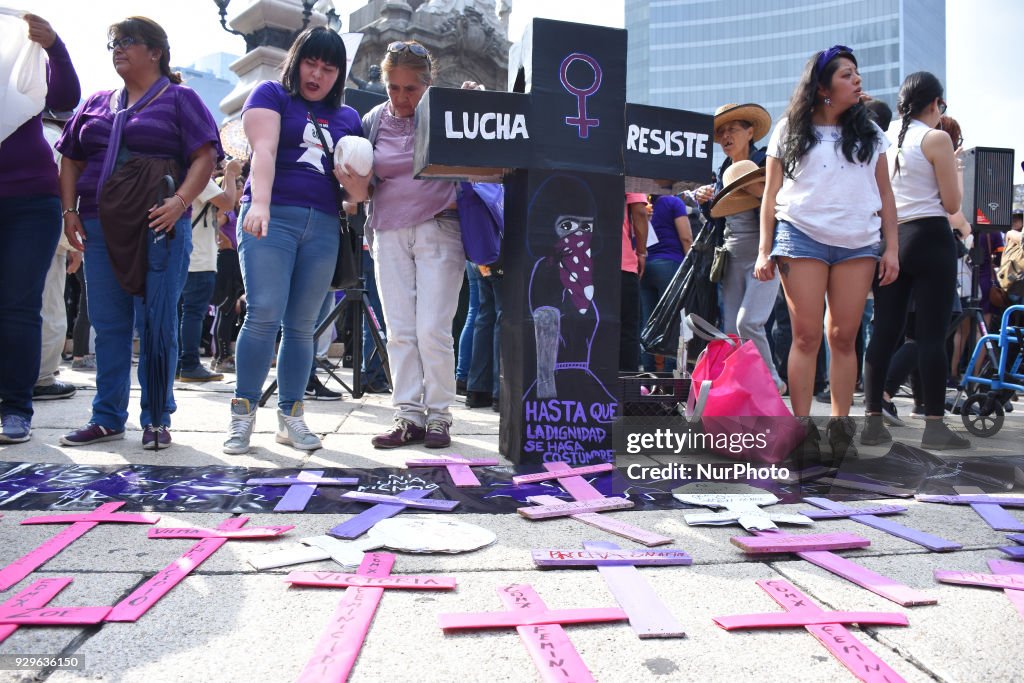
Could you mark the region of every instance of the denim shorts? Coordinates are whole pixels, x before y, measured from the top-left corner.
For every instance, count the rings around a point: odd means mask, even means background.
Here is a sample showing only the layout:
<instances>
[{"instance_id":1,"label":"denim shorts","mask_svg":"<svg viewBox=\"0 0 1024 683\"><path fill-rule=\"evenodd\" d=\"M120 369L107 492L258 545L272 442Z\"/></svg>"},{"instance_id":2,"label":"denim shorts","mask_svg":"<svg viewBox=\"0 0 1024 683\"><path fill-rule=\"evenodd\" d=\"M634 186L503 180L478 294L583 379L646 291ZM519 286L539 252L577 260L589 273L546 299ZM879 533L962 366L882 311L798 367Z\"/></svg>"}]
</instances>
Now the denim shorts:
<instances>
[{"instance_id":1,"label":"denim shorts","mask_svg":"<svg viewBox=\"0 0 1024 683\"><path fill-rule=\"evenodd\" d=\"M880 260L880 241L868 246L857 248L849 248L827 245L813 239L787 221L780 220L777 224L771 257L808 258L819 260L830 266L853 259L867 257L872 258L876 261Z\"/></svg>"}]
</instances>

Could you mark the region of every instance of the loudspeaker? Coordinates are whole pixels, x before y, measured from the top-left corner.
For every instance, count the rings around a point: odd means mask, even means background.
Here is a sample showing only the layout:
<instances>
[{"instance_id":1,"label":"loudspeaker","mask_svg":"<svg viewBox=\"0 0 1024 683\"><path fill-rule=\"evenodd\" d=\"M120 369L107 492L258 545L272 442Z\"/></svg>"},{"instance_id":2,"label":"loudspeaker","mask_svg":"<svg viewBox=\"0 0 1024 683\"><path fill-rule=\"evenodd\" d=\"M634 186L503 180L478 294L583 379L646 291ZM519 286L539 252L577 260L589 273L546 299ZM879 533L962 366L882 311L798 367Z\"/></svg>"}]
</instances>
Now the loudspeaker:
<instances>
[{"instance_id":1,"label":"loudspeaker","mask_svg":"<svg viewBox=\"0 0 1024 683\"><path fill-rule=\"evenodd\" d=\"M967 220L977 229L1008 229L1011 225L1013 186L1014 149L977 147L963 151L963 192L962 211Z\"/></svg>"}]
</instances>

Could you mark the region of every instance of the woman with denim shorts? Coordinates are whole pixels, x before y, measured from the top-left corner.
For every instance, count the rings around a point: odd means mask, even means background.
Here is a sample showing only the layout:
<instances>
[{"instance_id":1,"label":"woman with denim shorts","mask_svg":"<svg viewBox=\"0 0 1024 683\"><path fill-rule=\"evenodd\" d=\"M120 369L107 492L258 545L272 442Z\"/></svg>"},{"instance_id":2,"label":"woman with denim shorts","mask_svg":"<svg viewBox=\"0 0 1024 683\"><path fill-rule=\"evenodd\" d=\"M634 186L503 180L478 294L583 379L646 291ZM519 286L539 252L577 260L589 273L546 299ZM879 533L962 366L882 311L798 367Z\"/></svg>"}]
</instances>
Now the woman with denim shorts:
<instances>
[{"instance_id":1,"label":"woman with denim shorts","mask_svg":"<svg viewBox=\"0 0 1024 683\"><path fill-rule=\"evenodd\" d=\"M236 344L236 388L224 453L241 455L249 451L258 400L271 364L278 330L284 328L276 366L279 392L277 441L301 450L319 450L322 440L308 429L303 416L303 399L313 359L313 331L334 272L341 228L337 184L343 184L347 200L364 201L370 179L351 173L347 163L331 172L332 146L345 135L363 136L360 119L354 109L341 104L346 68L346 51L340 36L324 26L304 30L295 40L283 64L281 81L263 81L252 91L243 108L242 122L253 151L250 174L244 189L238 223L238 250L247 301L247 314Z\"/></svg>"},{"instance_id":2,"label":"woman with denim shorts","mask_svg":"<svg viewBox=\"0 0 1024 683\"><path fill-rule=\"evenodd\" d=\"M888 143L883 132L870 119L862 101L861 79L852 49L838 45L810 57L783 119L776 126L769 143L761 221L761 234L755 271L758 280L770 280L778 267L792 323L793 339L787 372L794 415L809 416L816 360L824 325L830 349L831 418L827 436L835 459L857 455L853 440L855 426L848 417L856 380L855 341L867 296L877 271L881 287L892 283L898 275L896 212L885 156Z\"/></svg>"}]
</instances>

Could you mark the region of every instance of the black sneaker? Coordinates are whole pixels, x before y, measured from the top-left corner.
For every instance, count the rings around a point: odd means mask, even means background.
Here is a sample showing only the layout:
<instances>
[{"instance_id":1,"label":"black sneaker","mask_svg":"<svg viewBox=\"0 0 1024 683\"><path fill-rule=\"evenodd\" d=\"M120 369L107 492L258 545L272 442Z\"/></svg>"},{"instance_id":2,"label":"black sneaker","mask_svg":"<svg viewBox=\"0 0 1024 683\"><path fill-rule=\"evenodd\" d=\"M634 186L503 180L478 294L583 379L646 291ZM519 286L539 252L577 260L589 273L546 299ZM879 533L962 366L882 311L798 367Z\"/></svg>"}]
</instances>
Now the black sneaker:
<instances>
[{"instance_id":1,"label":"black sneaker","mask_svg":"<svg viewBox=\"0 0 1024 683\"><path fill-rule=\"evenodd\" d=\"M73 397L78 389L74 385L66 382L55 380L52 384L46 385L38 385L33 388L32 397L33 401L48 400L65 399Z\"/></svg>"},{"instance_id":2,"label":"black sneaker","mask_svg":"<svg viewBox=\"0 0 1024 683\"><path fill-rule=\"evenodd\" d=\"M948 427L943 420L939 419L925 420L925 427L921 443L921 447L928 450L941 450L964 449L970 447L970 441Z\"/></svg>"},{"instance_id":3,"label":"black sneaker","mask_svg":"<svg viewBox=\"0 0 1024 683\"><path fill-rule=\"evenodd\" d=\"M826 387L821 391L815 394L813 398L820 403L831 404L831 392L830 387Z\"/></svg>"},{"instance_id":4,"label":"black sneaker","mask_svg":"<svg viewBox=\"0 0 1024 683\"><path fill-rule=\"evenodd\" d=\"M220 381L224 379L224 374L217 372L213 372L207 369L204 365L200 364L196 368L190 369L180 369L175 378L183 382L197 382Z\"/></svg>"},{"instance_id":5,"label":"black sneaker","mask_svg":"<svg viewBox=\"0 0 1024 683\"><path fill-rule=\"evenodd\" d=\"M479 408L490 407L493 403L493 399L490 392L476 391L469 391L466 395L465 403L467 408Z\"/></svg>"},{"instance_id":6,"label":"black sneaker","mask_svg":"<svg viewBox=\"0 0 1024 683\"><path fill-rule=\"evenodd\" d=\"M902 427L906 426L905 422L900 419L897 412L897 408L891 400L882 399L881 406L881 413L885 423L890 426L898 427Z\"/></svg>"},{"instance_id":7,"label":"black sneaker","mask_svg":"<svg viewBox=\"0 0 1024 683\"><path fill-rule=\"evenodd\" d=\"M832 465L836 467L841 467L843 460L847 458L858 458L858 452L854 440L857 425L851 417L831 417L827 429L827 438L832 451L833 460Z\"/></svg>"},{"instance_id":8,"label":"black sneaker","mask_svg":"<svg viewBox=\"0 0 1024 683\"><path fill-rule=\"evenodd\" d=\"M883 415L871 415L867 416L865 426L860 435L859 439L861 444L871 446L890 442L893 440L891 435L884 425L884 406L883 408Z\"/></svg>"},{"instance_id":9,"label":"black sneaker","mask_svg":"<svg viewBox=\"0 0 1024 683\"><path fill-rule=\"evenodd\" d=\"M319 379L314 375L309 380L304 393L306 398L314 400L329 401L339 401L342 397L342 393L331 390L323 385Z\"/></svg>"}]
</instances>

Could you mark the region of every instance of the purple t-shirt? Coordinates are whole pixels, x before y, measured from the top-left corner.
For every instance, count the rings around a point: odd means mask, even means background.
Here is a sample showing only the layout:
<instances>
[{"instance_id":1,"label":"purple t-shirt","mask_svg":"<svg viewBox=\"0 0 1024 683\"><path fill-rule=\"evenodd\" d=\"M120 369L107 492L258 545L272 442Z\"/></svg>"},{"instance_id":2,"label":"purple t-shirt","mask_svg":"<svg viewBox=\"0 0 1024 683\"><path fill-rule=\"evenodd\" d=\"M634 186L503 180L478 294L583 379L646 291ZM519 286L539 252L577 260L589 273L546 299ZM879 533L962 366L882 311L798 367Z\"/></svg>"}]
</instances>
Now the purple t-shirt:
<instances>
[{"instance_id":1,"label":"purple t-shirt","mask_svg":"<svg viewBox=\"0 0 1024 683\"><path fill-rule=\"evenodd\" d=\"M197 94L186 86L170 84L166 90L128 120L125 125L121 149L135 155L178 160L182 167L181 176L177 180L179 186L187 173L191 155L208 143L214 144L218 158L223 158L217 126L210 112ZM62 136L57 144L57 150L70 159L86 162L76 187L80 200L79 210L82 218L98 218L96 192L113 125L114 113L110 106L117 106L118 92L107 90L93 94L66 125ZM190 215L190 206L185 215Z\"/></svg>"},{"instance_id":2,"label":"purple t-shirt","mask_svg":"<svg viewBox=\"0 0 1024 683\"><path fill-rule=\"evenodd\" d=\"M57 170L49 144L44 136L41 115L37 115L24 123L0 144L0 197L11 197L43 194L59 196ZM48 60L46 106L55 111L70 111L77 105L81 94L79 81L64 43L58 38L51 47L46 50Z\"/></svg>"},{"instance_id":3,"label":"purple t-shirt","mask_svg":"<svg viewBox=\"0 0 1024 683\"><path fill-rule=\"evenodd\" d=\"M674 219L687 216L687 207L681 199L673 195L665 195L658 198L653 208L651 224L658 238L658 243L648 248L648 261L658 259L670 260L678 262L682 262L684 258L683 246L679 238Z\"/></svg>"},{"instance_id":4,"label":"purple t-shirt","mask_svg":"<svg viewBox=\"0 0 1024 683\"><path fill-rule=\"evenodd\" d=\"M237 237L236 230L237 216L233 210L223 213L227 221L219 227L221 233L231 242L231 248L237 250Z\"/></svg>"},{"instance_id":5,"label":"purple t-shirt","mask_svg":"<svg viewBox=\"0 0 1024 683\"><path fill-rule=\"evenodd\" d=\"M336 109L321 101L307 104L303 99L291 96L281 83L274 81L265 81L257 85L246 101L242 113L254 108L274 110L282 116L276 157L274 182L271 194L271 204L311 207L336 216L338 209L334 186L337 182L330 170L332 164L325 154L315 128L308 115L311 111L317 118L332 155L334 146L341 137L349 135L364 137L360 118L354 109L344 105ZM251 202L251 174L244 187L242 202Z\"/></svg>"}]
</instances>

